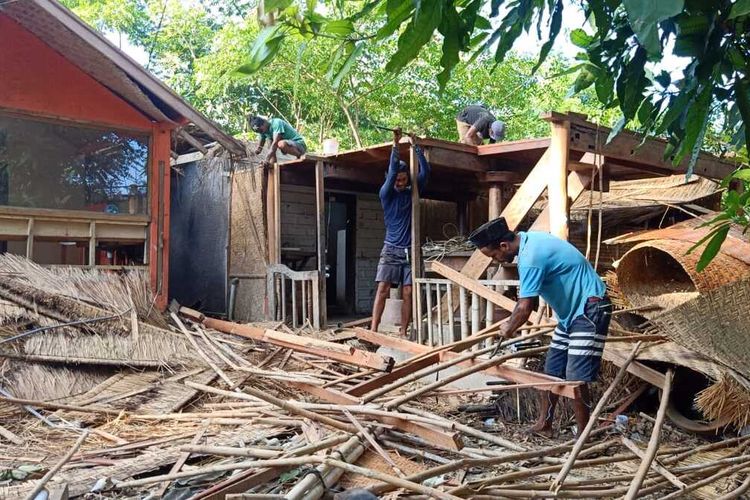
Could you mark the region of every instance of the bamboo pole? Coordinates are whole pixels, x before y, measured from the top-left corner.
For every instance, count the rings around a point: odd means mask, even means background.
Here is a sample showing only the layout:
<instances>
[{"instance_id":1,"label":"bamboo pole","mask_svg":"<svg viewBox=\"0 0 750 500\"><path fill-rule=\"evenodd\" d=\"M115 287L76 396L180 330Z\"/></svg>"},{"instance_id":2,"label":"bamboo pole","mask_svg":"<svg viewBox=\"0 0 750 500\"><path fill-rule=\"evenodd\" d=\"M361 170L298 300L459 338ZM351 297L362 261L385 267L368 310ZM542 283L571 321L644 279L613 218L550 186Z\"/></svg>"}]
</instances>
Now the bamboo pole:
<instances>
[{"instance_id":1,"label":"bamboo pole","mask_svg":"<svg viewBox=\"0 0 750 500\"><path fill-rule=\"evenodd\" d=\"M355 427L305 409L301 408L289 401L284 401L264 392L249 387L245 387L243 392L235 392L225 391L201 384L186 381L184 385L206 392L253 401L260 399L290 412L340 430L352 433L358 432Z\"/></svg>"},{"instance_id":2,"label":"bamboo pole","mask_svg":"<svg viewBox=\"0 0 750 500\"><path fill-rule=\"evenodd\" d=\"M666 372L660 404L647 449L643 455L643 458L626 495L624 500L635 500L638 496L638 492L649 469L650 469L659 446L660 434L665 417L673 379L674 371L671 369ZM681 486L678 483L677 487L684 487L684 484ZM671 478L667 478L671 483Z\"/></svg>"},{"instance_id":3,"label":"bamboo pole","mask_svg":"<svg viewBox=\"0 0 750 500\"><path fill-rule=\"evenodd\" d=\"M361 435L366 439L371 446L396 473L400 477L404 479L405 475L391 458L377 442L367 429L365 429L357 419L348 411L344 409L343 413L352 423L358 430Z\"/></svg>"},{"instance_id":4,"label":"bamboo pole","mask_svg":"<svg viewBox=\"0 0 750 500\"><path fill-rule=\"evenodd\" d=\"M652 469L661 475L680 490L688 486L667 469L654 460L651 465ZM633 441L622 435L622 443L631 451L637 455L643 460L645 460L645 454Z\"/></svg>"},{"instance_id":5,"label":"bamboo pole","mask_svg":"<svg viewBox=\"0 0 750 500\"><path fill-rule=\"evenodd\" d=\"M628 356L618 371L615 378L600 399L590 416L587 425L582 431L564 467L559 471L558 475L552 484L551 490L558 491L564 482L584 444L586 440L596 424L598 415L603 409L607 401L616 388L617 388L627 372L627 368L637 355L642 343L638 342L633 348Z\"/></svg>"},{"instance_id":6,"label":"bamboo pole","mask_svg":"<svg viewBox=\"0 0 750 500\"><path fill-rule=\"evenodd\" d=\"M225 381L230 388L235 388L235 383L228 377L224 371L219 368L203 350L199 345L189 330L185 326L177 315L173 311L170 315L172 319L177 325L189 342L199 355L217 375Z\"/></svg>"},{"instance_id":7,"label":"bamboo pole","mask_svg":"<svg viewBox=\"0 0 750 500\"><path fill-rule=\"evenodd\" d=\"M40 479L32 490L25 498L25 500L34 500L38 494L42 491L44 487L51 478L65 465L78 450L89 435L89 431L84 431L74 444L62 458Z\"/></svg>"},{"instance_id":8,"label":"bamboo pole","mask_svg":"<svg viewBox=\"0 0 750 500\"><path fill-rule=\"evenodd\" d=\"M191 452L183 450L183 452L170 470L170 473L175 473L180 471L190 457ZM195 435L191 442L192 445L197 445L205 435L208 429L208 424L205 424ZM158 489L155 495L156 498L162 498L171 484L171 481L167 481Z\"/></svg>"}]
</instances>

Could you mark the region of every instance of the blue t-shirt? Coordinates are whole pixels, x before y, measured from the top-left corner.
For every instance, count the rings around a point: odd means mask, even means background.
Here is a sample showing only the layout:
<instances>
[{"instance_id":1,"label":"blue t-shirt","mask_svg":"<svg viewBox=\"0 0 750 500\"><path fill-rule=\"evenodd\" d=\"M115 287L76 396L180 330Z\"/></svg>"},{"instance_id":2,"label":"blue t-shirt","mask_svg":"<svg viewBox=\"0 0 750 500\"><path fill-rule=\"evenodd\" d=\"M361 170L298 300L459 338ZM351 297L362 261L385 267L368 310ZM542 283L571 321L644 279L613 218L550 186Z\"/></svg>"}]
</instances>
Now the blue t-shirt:
<instances>
[{"instance_id":1,"label":"blue t-shirt","mask_svg":"<svg viewBox=\"0 0 750 500\"><path fill-rule=\"evenodd\" d=\"M386 231L385 244L400 248L408 248L411 244L411 221L412 193L411 186L400 192L395 189L394 184L397 176L399 164L399 152L395 146L391 152L390 162L386 179L380 190L379 194L384 213L384 219ZM415 150L419 165L419 171L417 179L417 184L420 192L425 188L430 171L430 167L421 148L416 145Z\"/></svg>"},{"instance_id":2,"label":"blue t-shirt","mask_svg":"<svg viewBox=\"0 0 750 500\"><path fill-rule=\"evenodd\" d=\"M587 299L591 297L605 297L606 287L587 259L570 243L546 232L520 232L520 245L517 262L520 282L519 298L527 298L541 296L553 309L563 327L568 328L574 319L583 314Z\"/></svg>"}]
</instances>

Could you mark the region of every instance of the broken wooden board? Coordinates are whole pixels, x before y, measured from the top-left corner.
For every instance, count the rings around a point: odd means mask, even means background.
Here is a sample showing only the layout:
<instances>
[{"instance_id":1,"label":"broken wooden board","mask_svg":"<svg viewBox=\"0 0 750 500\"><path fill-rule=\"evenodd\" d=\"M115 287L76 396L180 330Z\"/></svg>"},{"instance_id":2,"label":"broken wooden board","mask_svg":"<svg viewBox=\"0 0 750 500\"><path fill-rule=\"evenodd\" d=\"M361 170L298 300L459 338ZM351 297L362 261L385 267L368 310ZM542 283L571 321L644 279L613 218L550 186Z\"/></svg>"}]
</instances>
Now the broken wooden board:
<instances>
[{"instance_id":1,"label":"broken wooden board","mask_svg":"<svg viewBox=\"0 0 750 500\"><path fill-rule=\"evenodd\" d=\"M454 359L459 356L460 351L437 351L434 356L425 356L413 364L406 360L390 374L399 373L398 378L391 380L385 380L386 375L381 376L354 387L346 391L350 395L360 396L374 389L415 372L433 364ZM418 356L422 356L433 350L431 347L387 335L358 328L356 330L358 338L365 341ZM547 384L563 380L545 374L505 365L499 365L483 370L485 374L498 377L514 383L532 383ZM565 385L555 386L545 385L542 390L548 391L572 399L576 398L573 386ZM474 359L461 362L456 366L470 367L482 362Z\"/></svg>"},{"instance_id":2,"label":"broken wooden board","mask_svg":"<svg viewBox=\"0 0 750 500\"><path fill-rule=\"evenodd\" d=\"M370 368L385 372L390 372L394 363L393 358L372 353L332 342L280 332L273 330L249 326L212 318L204 318L203 325L207 327L221 332L240 336L286 348L361 367Z\"/></svg>"}]
</instances>

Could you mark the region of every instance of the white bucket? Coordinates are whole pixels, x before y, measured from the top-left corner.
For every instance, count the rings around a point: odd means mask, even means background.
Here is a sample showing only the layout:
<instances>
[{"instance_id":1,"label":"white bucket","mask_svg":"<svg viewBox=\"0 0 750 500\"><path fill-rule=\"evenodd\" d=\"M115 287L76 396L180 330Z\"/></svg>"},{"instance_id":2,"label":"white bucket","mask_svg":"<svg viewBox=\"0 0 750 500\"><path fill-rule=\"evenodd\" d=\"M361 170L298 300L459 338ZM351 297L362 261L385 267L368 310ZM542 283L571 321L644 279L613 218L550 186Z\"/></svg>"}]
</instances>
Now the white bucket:
<instances>
[{"instance_id":1,"label":"white bucket","mask_svg":"<svg viewBox=\"0 0 750 500\"><path fill-rule=\"evenodd\" d=\"M323 140L323 155L334 155L338 153L339 143L337 139L333 138Z\"/></svg>"}]
</instances>

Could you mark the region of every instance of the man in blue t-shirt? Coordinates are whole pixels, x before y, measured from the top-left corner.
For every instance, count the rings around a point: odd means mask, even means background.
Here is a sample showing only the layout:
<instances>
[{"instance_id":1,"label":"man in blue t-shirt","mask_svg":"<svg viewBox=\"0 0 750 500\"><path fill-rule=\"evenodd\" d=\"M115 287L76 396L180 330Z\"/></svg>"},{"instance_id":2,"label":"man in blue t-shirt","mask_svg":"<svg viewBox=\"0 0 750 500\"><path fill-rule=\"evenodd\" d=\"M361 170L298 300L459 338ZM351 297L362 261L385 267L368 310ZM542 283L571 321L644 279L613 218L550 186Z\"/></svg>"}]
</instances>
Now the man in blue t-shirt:
<instances>
[{"instance_id":1,"label":"man in blue t-shirt","mask_svg":"<svg viewBox=\"0 0 750 500\"><path fill-rule=\"evenodd\" d=\"M400 129L395 129L389 166L385 181L379 191L379 195L384 212L384 219L386 230L385 239L376 274L377 289L374 303L371 329L377 331L391 286L402 284L402 301L400 334L406 337L412 313L412 281L409 257L411 242L411 226L412 194L408 165L399 159L398 147L402 134ZM426 159L422 148L417 145L415 136L410 134L410 141L414 146L419 166L417 185L420 193L425 188L430 172L430 166Z\"/></svg>"},{"instance_id":2,"label":"man in blue t-shirt","mask_svg":"<svg viewBox=\"0 0 750 500\"><path fill-rule=\"evenodd\" d=\"M545 373L565 380L586 382L576 388L578 398L574 399L574 409L579 432L585 427L589 419L591 399L587 383L595 381L598 374L611 315L611 304L606 294L606 287L589 262L572 244L545 232L514 232L509 230L505 219L501 217L485 224L473 232L469 238L483 254L499 262L511 263L516 256L520 283L517 305L500 333L505 338L510 338L526 323L534 307L535 298L540 297L551 306L558 320L547 355ZM553 417L558 396L550 392L540 392L540 417L531 431L549 436L552 432Z\"/></svg>"}]
</instances>

